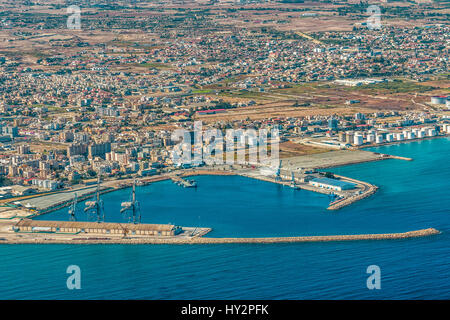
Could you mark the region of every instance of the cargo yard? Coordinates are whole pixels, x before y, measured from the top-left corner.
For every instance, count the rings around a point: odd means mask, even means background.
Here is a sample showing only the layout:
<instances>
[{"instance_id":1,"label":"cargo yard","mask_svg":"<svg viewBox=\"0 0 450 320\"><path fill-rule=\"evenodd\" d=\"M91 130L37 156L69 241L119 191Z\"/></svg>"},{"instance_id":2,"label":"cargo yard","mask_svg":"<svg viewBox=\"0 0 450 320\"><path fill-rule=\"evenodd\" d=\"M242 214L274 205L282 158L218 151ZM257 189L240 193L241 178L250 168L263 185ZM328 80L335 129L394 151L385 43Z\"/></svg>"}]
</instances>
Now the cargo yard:
<instances>
[{"instance_id":1,"label":"cargo yard","mask_svg":"<svg viewBox=\"0 0 450 320\"><path fill-rule=\"evenodd\" d=\"M331 151L324 153L288 158L284 159L285 165L287 170L295 170L300 168L313 169L318 169L335 167L352 164L375 161L399 158L391 155L381 154L363 150L338 150L334 151Z\"/></svg>"}]
</instances>

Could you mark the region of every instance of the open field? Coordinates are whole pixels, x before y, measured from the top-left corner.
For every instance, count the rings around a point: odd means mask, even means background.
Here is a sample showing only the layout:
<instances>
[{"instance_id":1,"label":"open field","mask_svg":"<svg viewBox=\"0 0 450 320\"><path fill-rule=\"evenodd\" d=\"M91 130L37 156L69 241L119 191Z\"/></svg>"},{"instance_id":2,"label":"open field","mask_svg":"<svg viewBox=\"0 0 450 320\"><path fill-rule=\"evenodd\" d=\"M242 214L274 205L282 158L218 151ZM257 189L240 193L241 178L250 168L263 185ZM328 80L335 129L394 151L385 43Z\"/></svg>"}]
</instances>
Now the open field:
<instances>
[{"instance_id":1,"label":"open field","mask_svg":"<svg viewBox=\"0 0 450 320\"><path fill-rule=\"evenodd\" d=\"M196 119L204 121L206 123L224 120L243 120L248 119L255 120L268 118L285 117L303 117L315 115L331 115L335 114L350 115L356 112L369 112L374 111L367 108L353 106L349 107L324 107L320 108L308 107L294 107L295 101L289 100L280 102L263 104L250 107L244 107L232 109L228 109L226 113L205 115L196 115Z\"/></svg>"},{"instance_id":2,"label":"open field","mask_svg":"<svg viewBox=\"0 0 450 320\"><path fill-rule=\"evenodd\" d=\"M374 161L380 160L384 158L383 155L377 154L373 152L361 150L340 150L336 151L330 151L328 152L295 157L284 159L283 168L287 170L293 170L296 168L305 168L309 169L318 168L325 168L346 165L352 163L356 163Z\"/></svg>"},{"instance_id":3,"label":"open field","mask_svg":"<svg viewBox=\"0 0 450 320\"><path fill-rule=\"evenodd\" d=\"M429 102L430 96L441 95L447 91L445 85L437 86L426 84L402 80L398 80L374 85L364 85L357 87L348 87L328 82L317 82L294 85L290 88L280 89L271 89L264 92L244 91L220 91L219 95L223 100L231 103L255 101L256 106L226 110L227 114L213 115L203 115L197 117L207 121L214 119L226 119L233 120L249 118L254 119L259 119L263 117L296 116L302 116L309 115L308 111L313 110L318 114L348 114L354 112L363 112L422 109L424 108L423 104ZM343 108L349 100L358 102Z\"/></svg>"},{"instance_id":4,"label":"open field","mask_svg":"<svg viewBox=\"0 0 450 320\"><path fill-rule=\"evenodd\" d=\"M308 155L322 153L330 151L329 149L311 146L309 145L301 144L290 141L286 141L288 142L284 142L280 143L279 148L279 155L281 159L288 158L298 156Z\"/></svg>"}]
</instances>

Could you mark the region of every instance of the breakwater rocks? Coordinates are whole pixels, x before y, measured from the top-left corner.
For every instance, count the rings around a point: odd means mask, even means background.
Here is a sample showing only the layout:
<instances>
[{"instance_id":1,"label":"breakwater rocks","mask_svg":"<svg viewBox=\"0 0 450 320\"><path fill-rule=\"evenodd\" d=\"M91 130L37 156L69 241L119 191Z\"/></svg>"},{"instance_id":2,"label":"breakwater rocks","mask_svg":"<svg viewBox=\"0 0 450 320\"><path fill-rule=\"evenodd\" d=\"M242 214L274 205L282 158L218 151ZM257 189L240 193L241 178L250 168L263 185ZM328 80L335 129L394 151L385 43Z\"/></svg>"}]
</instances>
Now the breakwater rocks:
<instances>
[{"instance_id":1,"label":"breakwater rocks","mask_svg":"<svg viewBox=\"0 0 450 320\"><path fill-rule=\"evenodd\" d=\"M253 243L258 244L289 243L312 242L352 241L369 240L386 240L405 239L435 235L441 232L433 228L424 229L400 233L373 234L339 235L317 236L281 237L245 238L211 238L193 237L189 238L185 237L174 237L166 238L160 237L135 239L129 238L88 239L58 239L55 237L28 239L20 239L11 237L5 241L0 241L0 243L7 244L249 244Z\"/></svg>"},{"instance_id":2,"label":"breakwater rocks","mask_svg":"<svg viewBox=\"0 0 450 320\"><path fill-rule=\"evenodd\" d=\"M335 176L346 180L363 186L364 187L364 191L360 194L356 195L336 201L330 204L330 206L326 209L331 210L337 210L341 208L349 205L355 202L363 199L368 197L377 192L378 188L378 187L369 183L354 179L337 175L335 173Z\"/></svg>"}]
</instances>

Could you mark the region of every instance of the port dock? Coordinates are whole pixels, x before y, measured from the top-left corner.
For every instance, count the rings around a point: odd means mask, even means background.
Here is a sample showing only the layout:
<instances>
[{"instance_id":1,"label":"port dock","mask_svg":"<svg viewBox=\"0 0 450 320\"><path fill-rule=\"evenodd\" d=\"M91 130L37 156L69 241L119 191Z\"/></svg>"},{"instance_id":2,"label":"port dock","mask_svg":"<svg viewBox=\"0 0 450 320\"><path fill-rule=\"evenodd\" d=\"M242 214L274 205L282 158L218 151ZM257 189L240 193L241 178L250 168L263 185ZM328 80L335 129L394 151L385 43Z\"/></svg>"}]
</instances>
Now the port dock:
<instances>
[{"instance_id":1,"label":"port dock","mask_svg":"<svg viewBox=\"0 0 450 320\"><path fill-rule=\"evenodd\" d=\"M431 228L398 233L314 236L243 238L225 238L203 237L213 230L212 228L186 227L170 225L160 225L64 221L34 221L26 218L71 205L74 194L78 194L80 199L90 198L95 193L95 187L83 187L74 189L43 195L30 196L23 199L11 199L9 204L0 211L0 244L52 243L81 244L212 244L239 243L281 243L374 240L387 240L423 237L439 234L438 230ZM354 183L357 187L353 190L331 191L324 188L319 188L299 179L288 169L288 175L279 170L274 177L261 174L259 168L241 165L240 167L222 167L182 170L181 172L164 174L141 179L137 181L131 179L111 180L103 182L101 187L97 189L97 193L103 193L129 187L136 183L144 185L158 181L169 180L183 187L192 187L197 184L188 177L203 175L238 175L279 184L294 189L302 189L327 194L333 193L338 196L337 200L332 201L327 209L336 210L369 196L377 191L378 187L369 183L334 174L336 179L348 183ZM12 206L17 200L21 200L22 206ZM312 176L323 176L320 172L312 172ZM25 207L29 204L34 208ZM401 160L411 160L405 158Z\"/></svg>"},{"instance_id":2,"label":"port dock","mask_svg":"<svg viewBox=\"0 0 450 320\"><path fill-rule=\"evenodd\" d=\"M438 230L431 228L398 233L338 235L308 236L245 238L225 238L203 237L213 229L206 228L179 227L175 230L173 225L133 225L113 223L95 223L86 223L80 221L80 225L75 225L65 221L53 221L49 222L29 220L25 222L14 221L0 221L0 244L129 244L265 244L288 243L315 242L356 241L381 240L398 240L411 238L426 237L441 234ZM167 231L166 235L158 235L150 234L156 231ZM147 230L149 234L140 234L132 231ZM117 233L111 232L107 234L106 230L117 230ZM84 231L74 232L76 228L80 228ZM21 227L25 228L19 232L16 228Z\"/></svg>"},{"instance_id":3,"label":"port dock","mask_svg":"<svg viewBox=\"0 0 450 320\"><path fill-rule=\"evenodd\" d=\"M184 179L181 177L177 175L176 176L172 176L171 179L174 183L185 188L196 188L197 186L197 185L196 181L192 180Z\"/></svg>"}]
</instances>

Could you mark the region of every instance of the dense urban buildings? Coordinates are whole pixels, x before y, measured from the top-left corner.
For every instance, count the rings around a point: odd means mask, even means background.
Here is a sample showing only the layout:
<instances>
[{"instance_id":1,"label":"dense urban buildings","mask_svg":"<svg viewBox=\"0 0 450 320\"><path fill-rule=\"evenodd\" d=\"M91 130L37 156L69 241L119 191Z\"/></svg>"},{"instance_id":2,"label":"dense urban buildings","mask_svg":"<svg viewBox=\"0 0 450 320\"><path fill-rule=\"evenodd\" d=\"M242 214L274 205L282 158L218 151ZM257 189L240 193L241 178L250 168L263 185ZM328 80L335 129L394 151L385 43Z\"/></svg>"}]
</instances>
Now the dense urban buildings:
<instances>
[{"instance_id":1,"label":"dense urban buildings","mask_svg":"<svg viewBox=\"0 0 450 320\"><path fill-rule=\"evenodd\" d=\"M449 298L448 269L448 197L450 132L449 1L425 0L71 0L0 0L0 245L4 251L0 272L0 293L13 298L141 298L261 299ZM61 273L67 264L86 267L87 290L61 293ZM382 292L361 276L380 264L387 275ZM90 247L84 244L116 244ZM146 245L123 248L127 244ZM21 283L16 286L18 269Z\"/></svg>"}]
</instances>

